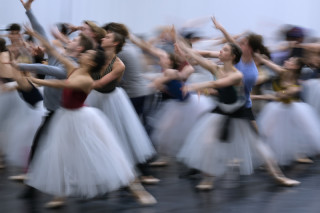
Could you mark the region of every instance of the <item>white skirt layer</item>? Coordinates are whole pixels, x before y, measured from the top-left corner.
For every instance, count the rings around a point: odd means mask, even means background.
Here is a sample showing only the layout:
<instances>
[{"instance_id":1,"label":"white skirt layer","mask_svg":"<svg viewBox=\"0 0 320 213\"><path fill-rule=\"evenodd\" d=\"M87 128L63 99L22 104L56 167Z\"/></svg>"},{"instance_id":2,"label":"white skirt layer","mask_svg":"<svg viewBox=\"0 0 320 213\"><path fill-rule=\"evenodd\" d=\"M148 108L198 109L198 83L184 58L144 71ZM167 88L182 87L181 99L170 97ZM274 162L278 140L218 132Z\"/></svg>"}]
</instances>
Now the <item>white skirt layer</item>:
<instances>
[{"instance_id":1,"label":"white skirt layer","mask_svg":"<svg viewBox=\"0 0 320 213\"><path fill-rule=\"evenodd\" d=\"M5 155L6 164L15 166L24 167L26 166L30 150L33 140L35 134L42 121L42 117L45 113L46 110L44 108L42 102L38 103L37 107L31 108L27 103L22 100L17 91L13 91L0 94L0 117L1 121L0 128L1 142L1 146L2 150Z\"/></svg>"},{"instance_id":2,"label":"white skirt layer","mask_svg":"<svg viewBox=\"0 0 320 213\"><path fill-rule=\"evenodd\" d=\"M114 134L112 126L102 112L94 108L88 107L83 107L76 110L58 109L51 119L48 128L48 133L42 136L39 142L39 147L30 166L27 184L44 192L57 196L70 196L91 198L119 188L128 185L134 178L133 167L129 162L119 145L118 139Z\"/></svg>"},{"instance_id":3,"label":"white skirt layer","mask_svg":"<svg viewBox=\"0 0 320 213\"><path fill-rule=\"evenodd\" d=\"M172 100L165 101L162 105L159 110L154 117L152 139L157 148L158 152L163 153L161 154L176 156L176 155L185 141L186 137L200 117L214 109L216 105L214 101L211 97L203 96L197 97L199 96L195 94L191 94L188 99L184 101Z\"/></svg>"},{"instance_id":4,"label":"white skirt layer","mask_svg":"<svg viewBox=\"0 0 320 213\"><path fill-rule=\"evenodd\" d=\"M310 79L312 80L308 80L303 83L303 89L302 94L304 101L312 106L317 112L320 117L320 80L318 79Z\"/></svg>"},{"instance_id":5,"label":"white skirt layer","mask_svg":"<svg viewBox=\"0 0 320 213\"><path fill-rule=\"evenodd\" d=\"M109 93L101 93L96 91L92 91L87 98L86 103L90 106L95 107L103 111L110 120L116 131L120 140L120 144L128 157L131 161L136 164L145 162L155 154L155 151L151 142L136 112L127 95L123 89L117 87L113 92Z\"/></svg>"},{"instance_id":6,"label":"white skirt layer","mask_svg":"<svg viewBox=\"0 0 320 213\"><path fill-rule=\"evenodd\" d=\"M262 137L263 141L269 145L273 151L277 160L280 165L287 165L299 157L304 156L312 156L318 154L320 151L320 125L316 113L308 104L300 102L294 102L290 104L286 104L278 102L271 102L262 110L258 119L259 131Z\"/></svg>"},{"instance_id":7,"label":"white skirt layer","mask_svg":"<svg viewBox=\"0 0 320 213\"><path fill-rule=\"evenodd\" d=\"M188 135L186 141L177 156L178 160L186 164L188 167L198 169L205 173L216 176L220 176L224 175L229 167L236 163L240 170L240 174L245 175L251 174L256 166L263 161L257 156L259 156L258 151L266 151L261 149L262 147L257 148L261 143L253 129L250 125L249 120L231 118L229 130L229 137L227 142L221 141L220 137L222 124L226 116L214 113L208 113L197 122L193 129Z\"/></svg>"}]
</instances>

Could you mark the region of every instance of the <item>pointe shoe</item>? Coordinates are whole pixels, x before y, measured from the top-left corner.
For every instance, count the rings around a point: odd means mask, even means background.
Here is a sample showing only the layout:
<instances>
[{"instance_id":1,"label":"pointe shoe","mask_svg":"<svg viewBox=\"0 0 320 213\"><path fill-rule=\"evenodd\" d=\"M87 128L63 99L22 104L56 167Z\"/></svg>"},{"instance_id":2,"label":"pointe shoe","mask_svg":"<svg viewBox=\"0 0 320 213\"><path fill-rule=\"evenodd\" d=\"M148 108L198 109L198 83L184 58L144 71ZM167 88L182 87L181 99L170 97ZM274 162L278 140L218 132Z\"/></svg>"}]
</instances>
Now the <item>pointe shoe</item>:
<instances>
[{"instance_id":1,"label":"pointe shoe","mask_svg":"<svg viewBox=\"0 0 320 213\"><path fill-rule=\"evenodd\" d=\"M26 174L19 174L21 175L9 176L8 178L9 180L14 181L20 182L24 182L27 178Z\"/></svg>"},{"instance_id":2,"label":"pointe shoe","mask_svg":"<svg viewBox=\"0 0 320 213\"><path fill-rule=\"evenodd\" d=\"M196 189L203 191L208 191L213 189L214 188L212 184L198 184L196 187Z\"/></svg>"},{"instance_id":3,"label":"pointe shoe","mask_svg":"<svg viewBox=\"0 0 320 213\"><path fill-rule=\"evenodd\" d=\"M168 164L168 162L166 161L155 161L150 163L149 162L149 166L156 167L161 167L169 165Z\"/></svg>"},{"instance_id":4,"label":"pointe shoe","mask_svg":"<svg viewBox=\"0 0 320 213\"><path fill-rule=\"evenodd\" d=\"M141 176L140 181L142 182L140 183L149 184L156 184L160 182L160 179L156 178L152 176Z\"/></svg>"},{"instance_id":5,"label":"pointe shoe","mask_svg":"<svg viewBox=\"0 0 320 213\"><path fill-rule=\"evenodd\" d=\"M277 183L283 186L287 186L291 187L292 186L296 186L300 184L301 182L285 177L277 177L276 179Z\"/></svg>"},{"instance_id":6,"label":"pointe shoe","mask_svg":"<svg viewBox=\"0 0 320 213\"><path fill-rule=\"evenodd\" d=\"M306 164L311 164L315 162L309 158L299 158L295 160L297 161L295 162Z\"/></svg>"},{"instance_id":7,"label":"pointe shoe","mask_svg":"<svg viewBox=\"0 0 320 213\"><path fill-rule=\"evenodd\" d=\"M137 199L140 204L145 205L152 205L157 203L156 199L149 193L148 193L140 183L136 182L135 182L131 184L130 183L129 188L132 193Z\"/></svg>"},{"instance_id":8,"label":"pointe shoe","mask_svg":"<svg viewBox=\"0 0 320 213\"><path fill-rule=\"evenodd\" d=\"M157 203L156 199L149 193L147 191L143 190L141 191L137 191L135 194L136 197L138 201L141 205L153 205Z\"/></svg>"},{"instance_id":9,"label":"pointe shoe","mask_svg":"<svg viewBox=\"0 0 320 213\"><path fill-rule=\"evenodd\" d=\"M60 208L64 206L65 206L66 202L65 204L65 200L61 199L55 199L51 201L47 203L46 203L44 207L50 209Z\"/></svg>"},{"instance_id":10,"label":"pointe shoe","mask_svg":"<svg viewBox=\"0 0 320 213\"><path fill-rule=\"evenodd\" d=\"M207 177L203 179L196 187L196 189L204 191L208 191L213 189L214 188L213 185L213 181L212 177Z\"/></svg>"}]
</instances>

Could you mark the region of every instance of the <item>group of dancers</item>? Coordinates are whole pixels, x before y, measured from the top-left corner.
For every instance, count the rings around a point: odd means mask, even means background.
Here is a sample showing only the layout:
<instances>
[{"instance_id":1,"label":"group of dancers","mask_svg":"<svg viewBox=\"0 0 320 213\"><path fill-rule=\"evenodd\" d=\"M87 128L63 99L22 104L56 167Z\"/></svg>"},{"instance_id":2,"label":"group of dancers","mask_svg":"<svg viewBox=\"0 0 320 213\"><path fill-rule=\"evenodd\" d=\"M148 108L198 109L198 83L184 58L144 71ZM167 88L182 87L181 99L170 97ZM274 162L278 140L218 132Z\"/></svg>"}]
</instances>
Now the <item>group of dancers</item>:
<instances>
[{"instance_id":1,"label":"group of dancers","mask_svg":"<svg viewBox=\"0 0 320 213\"><path fill-rule=\"evenodd\" d=\"M310 79L301 79L302 68L305 63L301 50L308 51L319 58L319 45L298 42L299 35L293 34L287 48L287 58L281 66L272 61L268 50L263 44L262 36L252 33L232 37L216 19L212 17L212 23L222 34L220 51L206 50L197 50L193 47L199 39L182 33L172 27L165 28L157 40L146 41L134 35L121 23L110 22L101 27L90 21L84 21L82 26L65 25L52 33L56 40L51 41L31 10L33 0L21 1L32 27L24 26L26 34L41 44L36 46L32 39L24 41L20 33L20 25L12 24L9 29L10 46L6 46L6 41L0 37L1 58L0 69L1 80L0 103L0 133L1 167L14 165L25 169L25 174L9 177L14 180L22 179L26 185L26 189L21 196L25 198L35 195L35 189L55 197L46 206L50 208L64 206L67 197L94 198L125 187L143 204L149 205L157 202L155 198L145 190L142 184L156 184L160 180L150 174L150 165L165 165L170 158L182 162L191 170L201 174L203 178L197 186L197 190L210 190L214 188L213 181L227 173L229 167L237 167L242 175L252 175L257 167L264 166L277 183L286 186L296 186L301 182L285 177L279 166L290 165L294 162L310 163L320 152L320 128L317 74ZM270 86L268 92L252 93L252 89L263 85ZM76 31L80 32L71 40L68 36ZM257 111L252 110L255 104L261 106ZM275 73L266 72L267 67ZM148 68L152 73L144 72ZM47 55L47 60L42 59Z\"/></svg>"}]
</instances>

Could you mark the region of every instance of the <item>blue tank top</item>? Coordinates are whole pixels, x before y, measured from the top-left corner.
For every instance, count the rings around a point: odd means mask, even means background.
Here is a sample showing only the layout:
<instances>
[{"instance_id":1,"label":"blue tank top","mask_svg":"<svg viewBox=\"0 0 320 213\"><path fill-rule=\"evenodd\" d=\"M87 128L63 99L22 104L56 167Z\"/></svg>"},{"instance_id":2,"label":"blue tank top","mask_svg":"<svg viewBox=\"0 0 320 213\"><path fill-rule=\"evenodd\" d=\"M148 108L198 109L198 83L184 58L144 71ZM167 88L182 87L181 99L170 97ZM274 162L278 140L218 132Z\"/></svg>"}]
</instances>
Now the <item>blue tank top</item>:
<instances>
[{"instance_id":1,"label":"blue tank top","mask_svg":"<svg viewBox=\"0 0 320 213\"><path fill-rule=\"evenodd\" d=\"M250 94L253 87L254 86L258 76L258 70L253 60L252 61L248 63L244 63L241 58L241 60L235 66L243 75L244 88L246 101L245 106L246 108L250 108L252 107L252 103L250 98Z\"/></svg>"},{"instance_id":2,"label":"blue tank top","mask_svg":"<svg viewBox=\"0 0 320 213\"><path fill-rule=\"evenodd\" d=\"M185 95L183 95L182 88L184 85L185 84L181 81L177 80L172 80L166 83L166 91L171 97L171 98L180 100L181 101L185 100L189 95L189 93Z\"/></svg>"}]
</instances>

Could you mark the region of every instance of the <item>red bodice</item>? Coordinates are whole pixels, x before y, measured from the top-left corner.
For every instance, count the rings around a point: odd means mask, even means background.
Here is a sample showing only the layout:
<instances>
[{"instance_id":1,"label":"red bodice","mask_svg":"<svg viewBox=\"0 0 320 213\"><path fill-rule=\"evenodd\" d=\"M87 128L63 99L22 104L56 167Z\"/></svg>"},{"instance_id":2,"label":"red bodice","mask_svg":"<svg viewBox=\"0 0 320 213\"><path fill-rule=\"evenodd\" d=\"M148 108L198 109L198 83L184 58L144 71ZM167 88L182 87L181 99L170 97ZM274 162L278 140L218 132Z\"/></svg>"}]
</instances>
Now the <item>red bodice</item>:
<instances>
[{"instance_id":1,"label":"red bodice","mask_svg":"<svg viewBox=\"0 0 320 213\"><path fill-rule=\"evenodd\" d=\"M63 91L62 98L62 106L67 109L75 109L79 108L83 106L88 94L80 90L76 90L70 89L65 88Z\"/></svg>"}]
</instances>

